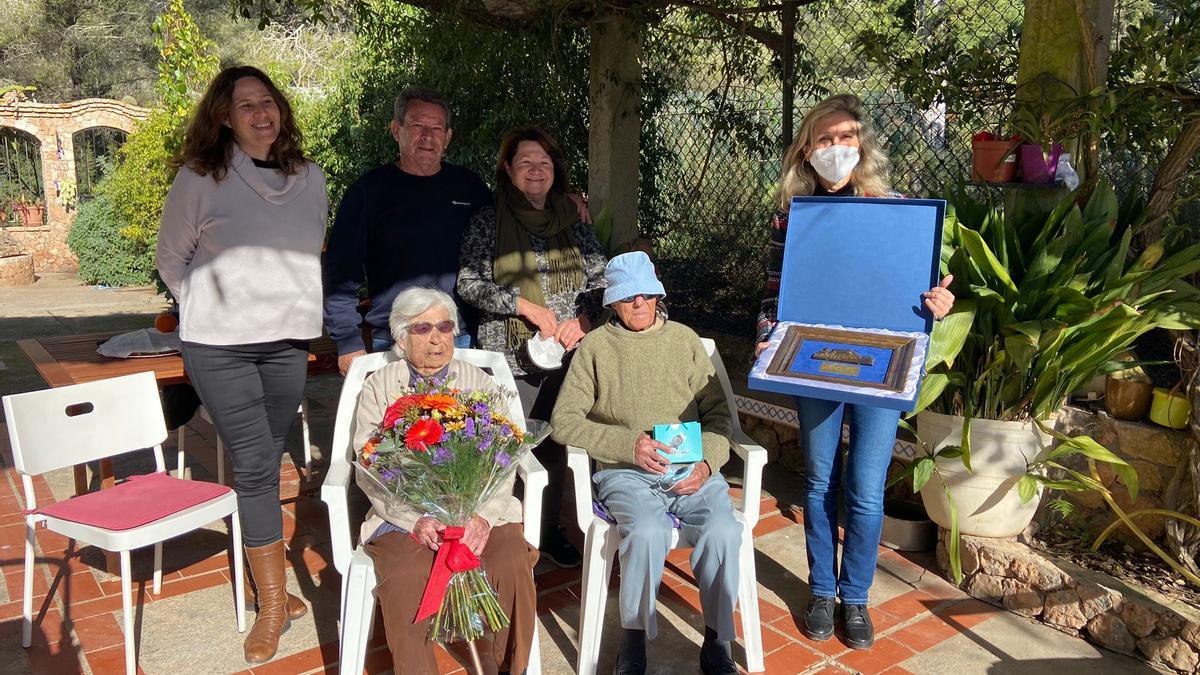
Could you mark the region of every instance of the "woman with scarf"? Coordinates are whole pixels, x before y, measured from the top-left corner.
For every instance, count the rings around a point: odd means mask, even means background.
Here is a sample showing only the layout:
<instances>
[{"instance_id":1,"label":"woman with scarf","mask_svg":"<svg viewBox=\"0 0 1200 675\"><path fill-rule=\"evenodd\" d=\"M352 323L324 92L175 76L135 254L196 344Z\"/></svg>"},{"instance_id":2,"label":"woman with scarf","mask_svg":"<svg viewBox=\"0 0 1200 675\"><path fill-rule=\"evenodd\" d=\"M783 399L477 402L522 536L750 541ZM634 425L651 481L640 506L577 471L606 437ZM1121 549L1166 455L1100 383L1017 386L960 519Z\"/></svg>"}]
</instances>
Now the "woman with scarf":
<instances>
[{"instance_id":1,"label":"woman with scarf","mask_svg":"<svg viewBox=\"0 0 1200 675\"><path fill-rule=\"evenodd\" d=\"M549 421L566 368L541 371L525 357L526 343L535 336L556 341L569 353L597 321L606 259L592 227L582 221L570 196L567 164L559 144L546 132L536 126L512 129L503 137L498 155L493 207L483 208L474 216L463 238L457 289L460 296L481 311L477 340L480 348L505 353L515 378L526 418ZM544 495L541 552L559 567L575 567L582 561L578 550L567 540L559 524L565 469L565 447L547 439L534 453L549 472L549 484Z\"/></svg>"},{"instance_id":2,"label":"woman with scarf","mask_svg":"<svg viewBox=\"0 0 1200 675\"><path fill-rule=\"evenodd\" d=\"M884 484L897 431L900 411L796 396L798 418L806 450L804 520L811 597L805 615L805 632L810 639L827 640L834 634L837 599L841 599L841 615L846 645L861 650L873 645L874 631L867 608L868 590L872 585L882 525ZM821 101L806 116L793 143L785 153L776 212L771 222L766 292L759 315L756 356L765 348L778 319L778 302L790 203L793 196L898 197L889 186L889 161L874 132L869 117L857 96L843 94ZM941 283L923 294L924 307L938 320L949 312L955 298L947 288L954 277L948 275ZM839 502L844 499L846 516L840 567L837 552ZM849 449L843 451L840 443L844 417L850 425Z\"/></svg>"}]
</instances>

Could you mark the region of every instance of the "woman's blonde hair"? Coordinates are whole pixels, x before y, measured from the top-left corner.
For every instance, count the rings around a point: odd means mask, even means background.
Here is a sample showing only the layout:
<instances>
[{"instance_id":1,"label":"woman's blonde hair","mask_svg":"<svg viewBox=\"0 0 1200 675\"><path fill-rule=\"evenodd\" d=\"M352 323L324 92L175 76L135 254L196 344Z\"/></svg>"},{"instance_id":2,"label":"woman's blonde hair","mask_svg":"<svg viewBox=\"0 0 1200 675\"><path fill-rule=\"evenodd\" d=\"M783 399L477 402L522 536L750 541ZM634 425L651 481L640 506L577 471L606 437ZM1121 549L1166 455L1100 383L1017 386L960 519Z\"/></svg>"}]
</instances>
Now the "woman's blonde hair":
<instances>
[{"instance_id":1,"label":"woman's blonde hair","mask_svg":"<svg viewBox=\"0 0 1200 675\"><path fill-rule=\"evenodd\" d=\"M781 209L788 210L792 196L807 196L813 194L818 184L817 173L807 161L806 156L815 140L815 130L819 121L831 114L840 112L849 114L856 121L860 148L860 160L851 175L851 181L856 195L884 196L891 191L889 181L890 163L878 140L868 115L859 98L851 94L841 94L825 99L812 108L803 120L795 139L784 154L783 169L778 191L778 202Z\"/></svg>"}]
</instances>

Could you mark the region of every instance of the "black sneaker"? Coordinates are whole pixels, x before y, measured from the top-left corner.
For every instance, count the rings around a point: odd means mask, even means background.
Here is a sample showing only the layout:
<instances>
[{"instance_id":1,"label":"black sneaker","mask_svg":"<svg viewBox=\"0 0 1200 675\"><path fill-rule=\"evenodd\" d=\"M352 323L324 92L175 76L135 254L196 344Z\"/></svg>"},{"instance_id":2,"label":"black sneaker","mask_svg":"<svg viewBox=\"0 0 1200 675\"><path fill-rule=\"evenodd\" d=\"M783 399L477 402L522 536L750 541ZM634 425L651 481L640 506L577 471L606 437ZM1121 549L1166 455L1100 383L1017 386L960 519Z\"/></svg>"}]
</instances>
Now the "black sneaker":
<instances>
[{"instance_id":1,"label":"black sneaker","mask_svg":"<svg viewBox=\"0 0 1200 675\"><path fill-rule=\"evenodd\" d=\"M834 617L836 606L836 600L832 598L813 596L810 600L805 615L805 633L808 638L818 641L828 640L834 633Z\"/></svg>"},{"instance_id":2,"label":"black sneaker","mask_svg":"<svg viewBox=\"0 0 1200 675\"><path fill-rule=\"evenodd\" d=\"M737 668L732 658L730 645L729 641L719 641L715 630L705 626L705 636L700 653L700 667L703 675L738 675Z\"/></svg>"},{"instance_id":3,"label":"black sneaker","mask_svg":"<svg viewBox=\"0 0 1200 675\"><path fill-rule=\"evenodd\" d=\"M866 605L858 604L843 604L843 618L845 630L845 639L847 644L854 649L869 649L874 643L874 629Z\"/></svg>"},{"instance_id":4,"label":"black sneaker","mask_svg":"<svg viewBox=\"0 0 1200 675\"><path fill-rule=\"evenodd\" d=\"M582 557L578 549L566 538L565 533L561 528L551 530L548 534L543 536L540 548L540 554L561 568L573 568L581 565Z\"/></svg>"}]
</instances>

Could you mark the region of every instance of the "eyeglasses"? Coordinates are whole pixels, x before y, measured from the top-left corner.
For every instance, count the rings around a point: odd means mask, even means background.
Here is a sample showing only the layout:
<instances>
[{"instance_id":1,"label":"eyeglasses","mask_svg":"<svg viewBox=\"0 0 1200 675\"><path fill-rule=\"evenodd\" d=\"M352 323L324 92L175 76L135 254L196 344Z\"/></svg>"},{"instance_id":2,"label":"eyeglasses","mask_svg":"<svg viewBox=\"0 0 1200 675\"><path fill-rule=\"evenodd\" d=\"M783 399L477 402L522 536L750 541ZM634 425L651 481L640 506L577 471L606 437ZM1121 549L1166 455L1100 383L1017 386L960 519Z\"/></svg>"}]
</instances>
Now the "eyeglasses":
<instances>
[{"instance_id":1,"label":"eyeglasses","mask_svg":"<svg viewBox=\"0 0 1200 675\"><path fill-rule=\"evenodd\" d=\"M652 299L658 299L662 296L655 294L637 294L615 301L624 304L632 304L638 298L642 298L646 303Z\"/></svg>"},{"instance_id":2,"label":"eyeglasses","mask_svg":"<svg viewBox=\"0 0 1200 675\"><path fill-rule=\"evenodd\" d=\"M412 334L421 335L428 335L435 327L440 333L447 334L453 333L456 329L456 323L450 320L443 320L435 324L430 322L417 322L410 325L409 330Z\"/></svg>"}]
</instances>

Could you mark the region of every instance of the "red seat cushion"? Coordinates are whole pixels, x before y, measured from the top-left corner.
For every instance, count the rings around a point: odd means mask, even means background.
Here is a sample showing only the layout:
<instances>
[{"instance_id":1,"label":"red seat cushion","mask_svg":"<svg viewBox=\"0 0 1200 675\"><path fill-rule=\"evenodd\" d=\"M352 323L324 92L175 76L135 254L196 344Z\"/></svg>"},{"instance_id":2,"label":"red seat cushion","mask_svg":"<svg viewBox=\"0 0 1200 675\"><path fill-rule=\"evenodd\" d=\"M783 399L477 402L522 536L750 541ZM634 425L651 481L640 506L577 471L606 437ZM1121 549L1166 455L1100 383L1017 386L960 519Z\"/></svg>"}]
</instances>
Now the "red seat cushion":
<instances>
[{"instance_id":1,"label":"red seat cushion","mask_svg":"<svg viewBox=\"0 0 1200 675\"><path fill-rule=\"evenodd\" d=\"M126 530L148 524L231 492L231 488L215 483L177 479L164 472L131 477L123 483L112 488L90 493L28 511L59 519L115 531Z\"/></svg>"}]
</instances>

